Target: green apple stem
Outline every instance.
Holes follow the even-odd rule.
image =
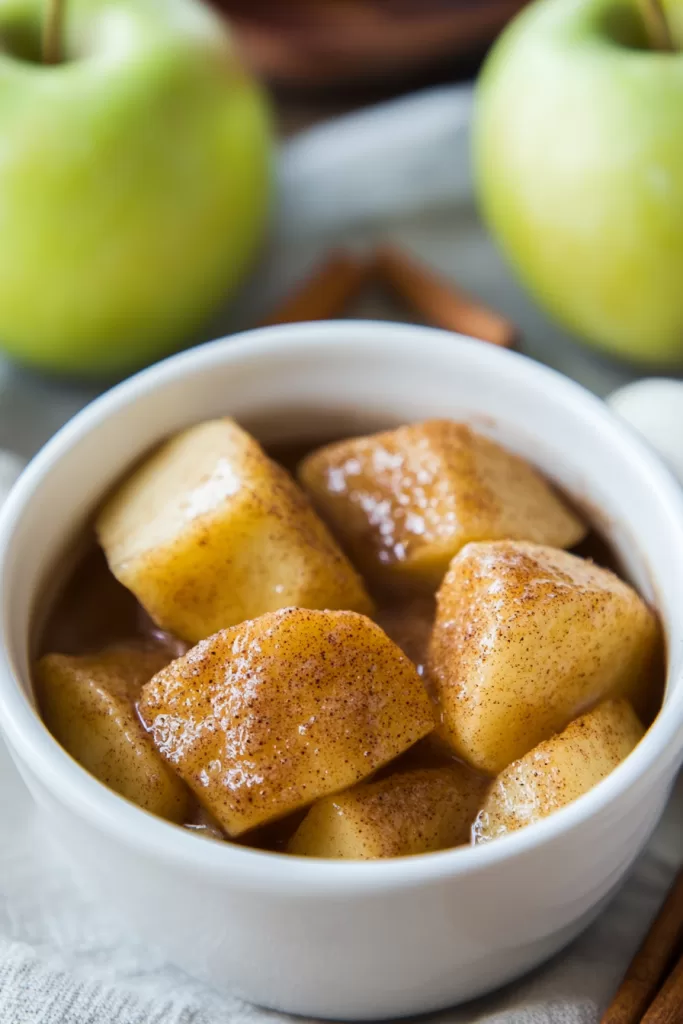
[[[638,0],[649,40],[651,49],[666,52],[673,52],[676,47],[665,11],[660,0]]]
[[[60,63],[62,59],[62,37],[65,0],[46,0],[45,16],[42,39],[42,60],[44,64],[52,65]]]

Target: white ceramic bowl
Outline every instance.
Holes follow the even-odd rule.
[[[82,412],[53,439],[27,469],[4,508],[0,522],[1,623],[0,719],[15,762],[44,814],[46,829],[58,837],[81,871],[130,925],[187,970],[254,1002],[307,1015],[340,1018],[379,1018],[434,1010],[492,989],[550,956],[585,927],[612,893],[647,840],[664,806],[683,749],[683,500],[676,484],[645,446],[595,398],[570,381],[520,356],[437,331],[410,326],[348,322],[289,326],[255,331],[176,356],[119,386]],[[599,519],[636,584],[657,603],[668,633],[669,674],[665,708],[638,748],[611,776],[574,804],[537,825],[491,844],[384,862],[313,861],[215,844],[149,816],[99,784],[66,755],[41,724],[31,701],[29,660],[39,600],[55,575],[55,567],[112,481],[151,444],[193,421],[229,413],[268,440],[329,432],[335,423],[354,430],[434,416],[462,417],[530,459]]]

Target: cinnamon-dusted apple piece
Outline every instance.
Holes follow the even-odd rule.
[[[486,783],[454,761],[451,766],[398,772],[380,781],[361,784],[343,792],[320,800],[312,807],[288,844],[287,851],[295,855],[349,859],[370,859],[396,857],[430,852],[468,843],[473,820],[483,798]]]
[[[469,541],[509,538],[521,539],[571,548],[585,536],[586,527],[529,463],[464,425],[448,420],[432,420],[369,436],[346,440],[321,448],[304,459],[299,468],[299,478],[365,574],[387,580],[401,578],[433,590],[439,584],[452,557]]]
[[[607,697],[627,697],[639,711],[648,705],[648,690],[658,681],[653,677],[660,644],[657,618],[635,591],[613,573],[579,557],[557,549],[522,542],[502,541],[467,545],[453,561],[437,596],[437,614],[430,645],[427,670],[441,709],[439,735],[449,743],[456,754],[480,770],[494,775],[557,731],[585,709]]]
[[[114,575],[135,594],[157,624],[192,644],[225,627],[289,605],[317,608],[347,608],[368,613],[372,607],[361,580],[292,478],[266,455],[255,440],[228,418],[193,426],[163,444],[121,484],[102,509],[96,524],[98,537]]]
[[[159,754],[137,716],[135,705],[143,684],[168,662],[168,655],[163,651],[143,650],[132,647],[81,656],[47,654],[38,661],[35,672],[36,694],[45,723],[67,752],[94,776],[120,794],[145,809],[177,823],[184,821],[190,810],[191,796],[185,785]]]
[[[532,824],[575,800],[603,779],[630,754],[642,737],[644,729],[627,701],[606,701],[592,711],[574,721],[562,732],[536,746],[523,757],[508,766],[491,785],[473,828],[474,842],[482,843]]]
[[[435,727],[433,708],[414,666],[380,628],[364,616],[352,612],[286,609],[217,633],[162,670],[144,687],[138,709],[159,750],[231,837],[307,806],[323,796],[350,787],[396,757]]]

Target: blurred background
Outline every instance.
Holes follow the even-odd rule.
[[[667,73],[683,42],[683,6],[666,0],[242,0],[0,0],[0,64],[6,77],[0,173],[0,447],[28,459],[76,410],[113,383],[177,350],[244,329],[284,321],[358,316],[426,323],[516,349],[573,377],[602,396],[647,374],[679,376],[683,359],[683,79]]]
[[[218,6],[230,19],[248,63],[267,84],[273,98],[279,131],[286,135],[321,119],[433,84],[473,79],[491,42],[523,4],[522,0],[311,0],[236,0],[225,0]]]

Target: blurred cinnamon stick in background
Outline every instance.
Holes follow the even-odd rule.
[[[637,953],[631,963],[613,1001],[601,1019],[601,1024],[667,1024],[676,1024],[683,1019],[683,873],[682,869]],[[661,989],[660,996],[656,995],[676,955],[681,957],[676,967]]]
[[[368,261],[342,250],[333,250],[325,260],[313,270],[309,277],[276,307],[269,316],[261,322],[261,326],[294,322],[331,319],[339,316],[353,299],[357,296],[369,277],[370,269]]]
[[[645,1015],[642,1019],[642,1024],[681,1024],[683,1009],[683,953]]]
[[[332,91],[351,90],[356,96],[359,89],[388,93],[436,79],[451,81],[454,73],[462,78],[463,66],[478,58],[515,13],[525,4],[523,0],[329,0],[212,0],[230,19],[245,59],[269,84],[312,97],[329,96]]]
[[[452,331],[477,338],[502,347],[512,347],[517,337],[517,330],[511,322],[487,306],[469,296],[452,283],[413,258],[397,247],[387,245],[377,248],[375,255],[375,269],[380,279],[394,291],[424,322]]]
[[[351,302],[357,297],[366,284],[376,281],[388,287],[417,317],[419,321],[503,347],[511,347],[517,339],[517,331],[514,325],[499,313],[465,293],[454,284],[412,257],[398,247],[385,245],[375,249],[372,259],[366,259],[343,250],[334,250],[261,322],[262,326],[285,323],[332,319],[342,316]]]

